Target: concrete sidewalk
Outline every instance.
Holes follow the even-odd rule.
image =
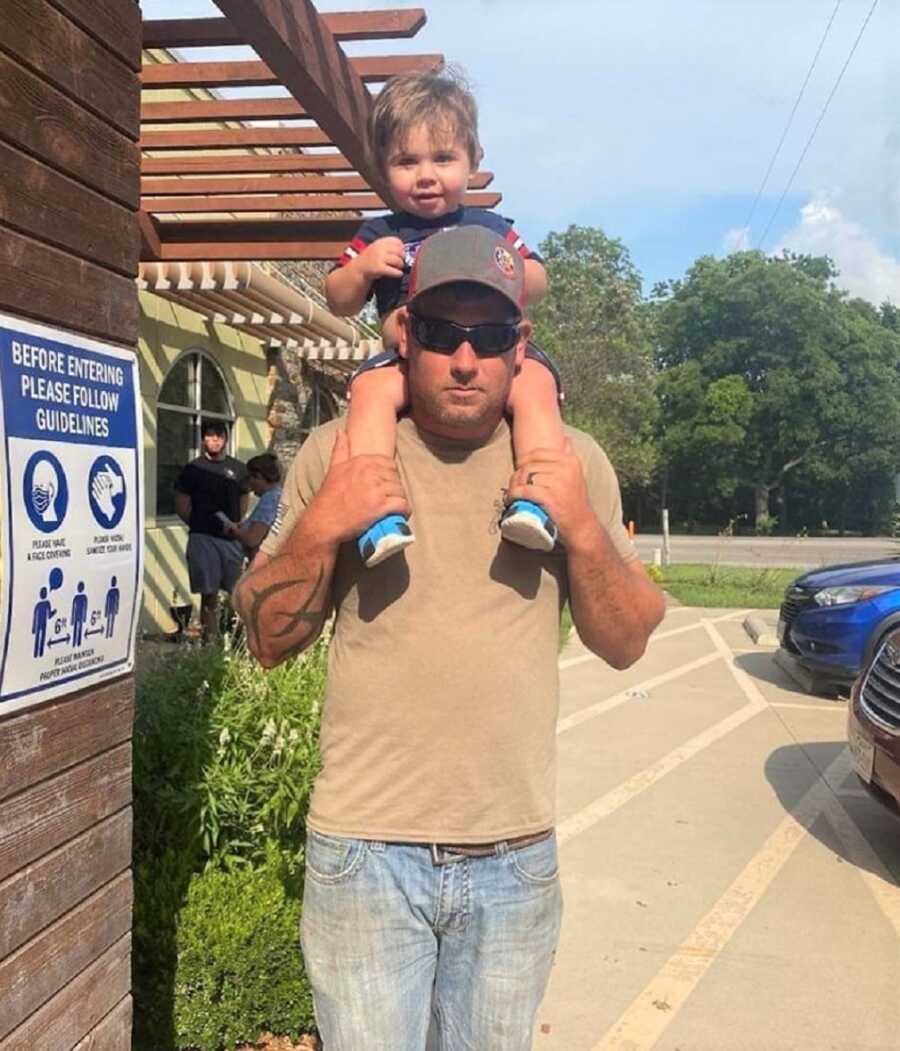
[[[846,704],[801,694],[772,660],[772,648],[755,646],[741,625],[749,610],[671,609],[639,664],[625,672],[614,672],[573,639],[561,655],[558,826],[565,909],[562,939],[548,994],[537,1016],[535,1051],[805,1051],[811,1049],[892,1051],[900,1045],[900,1001],[896,986],[900,965],[900,823],[870,800],[858,785],[844,745]]]

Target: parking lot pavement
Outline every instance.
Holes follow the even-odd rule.
[[[900,822],[867,797],[854,778],[845,744],[846,702],[804,695],[772,660],[772,649],[754,646],[741,625],[748,610],[705,610],[671,608],[638,664],[625,672],[614,672],[573,639],[560,656],[558,831],[565,908],[562,937],[547,996],[538,1013],[534,1051],[895,1051],[900,1045]]]

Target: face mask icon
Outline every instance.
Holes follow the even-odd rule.
[[[44,523],[51,524],[56,524],[59,520],[55,507],[55,501],[58,490],[58,480],[55,468],[48,460],[42,460],[35,467],[32,480],[31,499],[33,507]]]
[[[46,534],[55,532],[62,527],[67,515],[69,494],[65,469],[57,457],[47,450],[41,450],[32,454],[25,465],[21,491],[25,512],[33,527]]]

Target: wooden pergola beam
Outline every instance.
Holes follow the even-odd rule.
[[[143,178],[141,184],[142,195],[146,198],[155,195],[184,197],[194,195],[213,197],[220,194],[230,196],[250,194],[299,193],[304,194],[321,193],[370,192],[371,188],[366,180],[359,176],[313,176],[271,176],[264,178],[157,179]],[[469,179],[469,190],[482,190],[493,181],[494,173],[487,171],[474,173]]]
[[[155,221],[146,211],[140,210],[137,215],[141,246],[141,261],[155,261],[161,259],[161,242]]]
[[[410,38],[416,35],[426,22],[426,12],[418,7],[404,10],[389,9],[383,10],[322,13],[321,17],[337,42]],[[155,20],[145,22],[143,28],[143,48],[170,48],[235,45],[245,43],[228,18],[186,19]]]
[[[170,196],[184,196],[197,195],[210,197],[220,194],[231,196],[257,193],[270,194],[281,192],[308,193],[371,192],[371,186],[360,176],[314,176],[272,177],[257,179],[142,179],[141,191],[144,198],[155,195]]]
[[[359,216],[298,218],[263,218],[248,220],[151,220],[159,239],[158,259],[164,261],[215,260],[335,260],[359,226]]]
[[[149,197],[142,199],[141,205],[145,212],[156,214],[264,212],[273,213],[279,212],[356,211],[371,211],[384,210],[386,204],[375,194],[320,194],[293,194],[229,196]],[[463,203],[469,207],[489,209],[500,203],[502,196],[498,193],[469,193],[464,196]]]
[[[175,131],[146,131],[142,133],[139,145],[141,149],[158,151],[167,150],[185,150],[195,148],[204,150],[219,149],[235,149],[253,147],[313,146],[332,145],[328,135],[317,127],[277,127],[273,128],[251,128]]]
[[[156,158],[143,156],[141,164],[142,174],[148,175],[258,174],[265,173],[341,171],[354,171],[354,165],[340,153],[306,154],[295,153],[262,155],[249,153],[236,156],[207,156],[189,157],[179,156]]]
[[[142,88],[164,90],[193,87],[226,87],[287,85],[285,78],[264,61],[251,60],[227,62],[177,62],[146,65],[141,69]],[[349,70],[362,83],[382,82],[396,75],[413,72],[423,72],[439,67],[443,62],[443,56],[438,54],[356,57],[348,60],[340,51],[343,62],[349,64]],[[343,74],[331,69],[326,78],[334,87]],[[248,7],[267,4],[273,0],[247,0]],[[299,100],[314,117],[307,100],[303,98]],[[231,3],[235,0],[221,0],[221,3]]]
[[[274,98],[156,103],[144,103],[141,108],[141,121],[147,123],[183,123],[216,121],[277,120],[307,117],[305,109],[294,99],[279,97]]]
[[[212,242],[219,238],[228,243],[277,243],[295,240],[302,243],[332,241],[342,241],[342,249],[359,227],[359,217],[339,217],[323,216],[304,218],[269,218],[210,220],[157,220],[156,225],[161,247],[202,242]]]

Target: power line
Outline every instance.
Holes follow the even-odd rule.
[[[800,168],[820,126],[835,95],[879,1],[874,0],[840,72],[795,166],[780,198],[758,243],[757,248],[761,249]]]
[[[750,226],[757,207],[792,124],[824,45],[841,4],[843,0],[837,0],[801,87],[780,138],[773,154],[744,224],[744,228],[749,232]]]

